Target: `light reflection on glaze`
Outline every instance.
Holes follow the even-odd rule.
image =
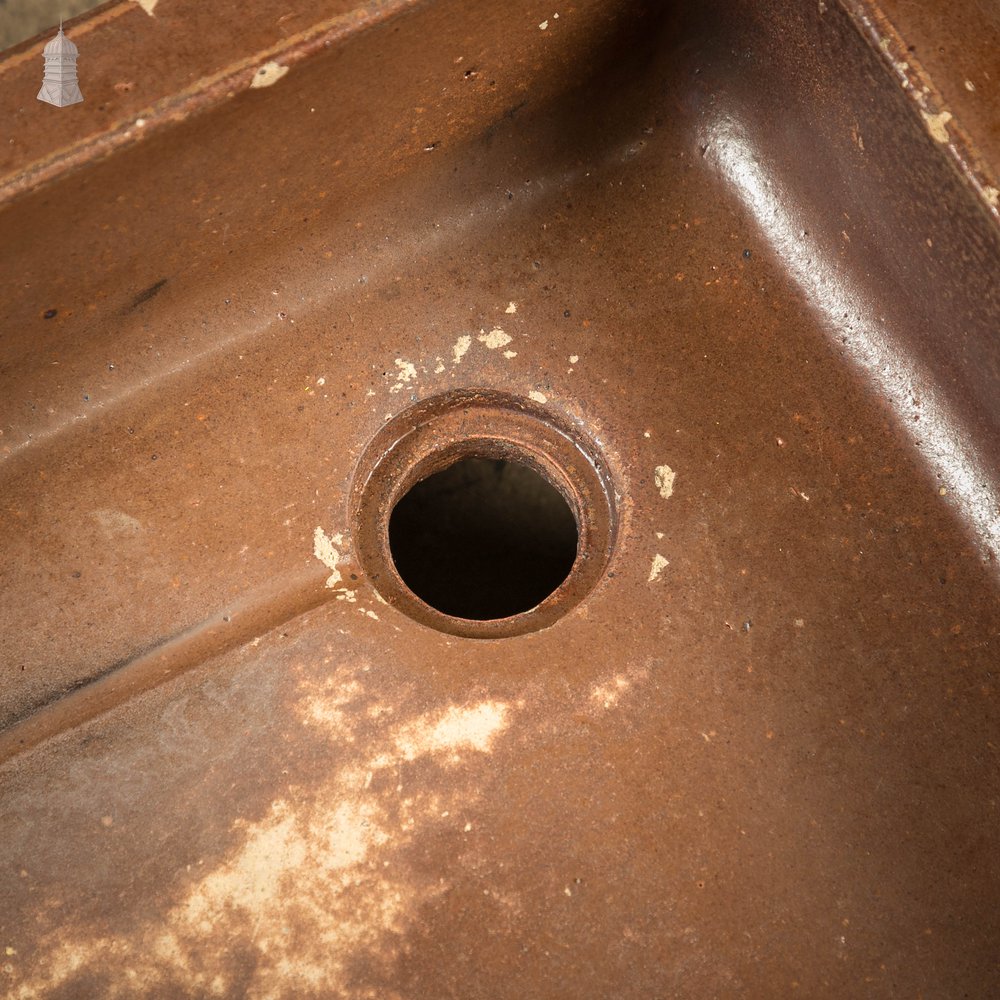
[[[961,417],[929,371],[897,347],[884,318],[878,315],[869,294],[853,282],[851,275],[834,260],[823,260],[821,248],[795,221],[809,216],[769,173],[766,163],[738,121],[720,117],[707,131],[710,154],[779,257],[784,267],[811,305],[822,314],[830,334],[851,333],[843,341],[846,355],[890,405],[915,448],[948,490],[947,498],[970,527],[983,551],[1000,552],[1000,519],[997,488],[991,473],[967,442],[971,438]],[[913,399],[920,399],[919,423],[914,421]]]

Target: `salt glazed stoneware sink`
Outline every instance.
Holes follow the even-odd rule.
[[[0,994],[7,997],[585,998],[984,997],[1000,995],[1000,564],[1000,15],[991,4],[867,0],[435,2],[117,0],[63,26],[76,47],[83,102],[63,109],[36,101],[47,34],[0,58]]]

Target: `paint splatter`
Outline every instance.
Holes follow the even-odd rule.
[[[262,88],[271,86],[283,77],[288,71],[288,67],[280,64],[273,60],[267,62],[257,70],[252,79],[250,85],[252,89]]]
[[[477,339],[489,349],[493,350],[504,347],[511,343],[513,338],[506,334],[501,328],[497,327],[488,332],[481,331]]]
[[[417,371],[414,364],[401,358],[397,358],[394,363],[397,369],[396,383],[389,389],[390,393],[395,393],[401,391],[405,385],[410,383],[416,379]]]
[[[656,468],[654,472],[654,481],[657,489],[661,497],[665,499],[670,498],[673,492],[675,477],[675,473],[668,465],[661,465]]]
[[[317,525],[314,532],[314,556],[332,572],[326,581],[325,587],[334,589],[342,578],[338,568],[338,563],[341,556],[340,548],[343,544],[343,538],[341,534],[327,536],[322,527]]]
[[[458,338],[453,348],[453,363],[456,365],[460,363],[471,346],[472,340],[471,336],[467,335],[463,335]]]
[[[663,570],[669,565],[669,561],[665,557],[660,554],[656,554],[653,559],[651,569],[648,578],[649,583],[655,582],[660,576]]]
[[[544,404],[548,402],[546,395],[536,390],[533,390],[528,393],[530,399],[541,404]]]
[[[930,134],[938,143],[947,143],[949,140],[949,134],[946,125],[952,118],[951,112],[943,111],[937,114],[931,114],[921,109],[921,113],[924,119]]]

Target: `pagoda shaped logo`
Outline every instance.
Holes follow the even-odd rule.
[[[82,102],[83,98],[78,83],[76,65],[78,54],[77,46],[65,36],[61,22],[58,34],[45,45],[43,52],[45,67],[42,86],[37,96],[38,100],[60,107]]]

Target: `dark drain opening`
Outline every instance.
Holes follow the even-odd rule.
[[[505,618],[531,610],[556,590],[568,576],[576,557],[578,538],[577,522],[563,495],[535,470],[515,462],[467,457],[415,484],[396,505],[388,522],[391,555],[401,579],[424,602],[444,614],[465,619],[483,621]]]

